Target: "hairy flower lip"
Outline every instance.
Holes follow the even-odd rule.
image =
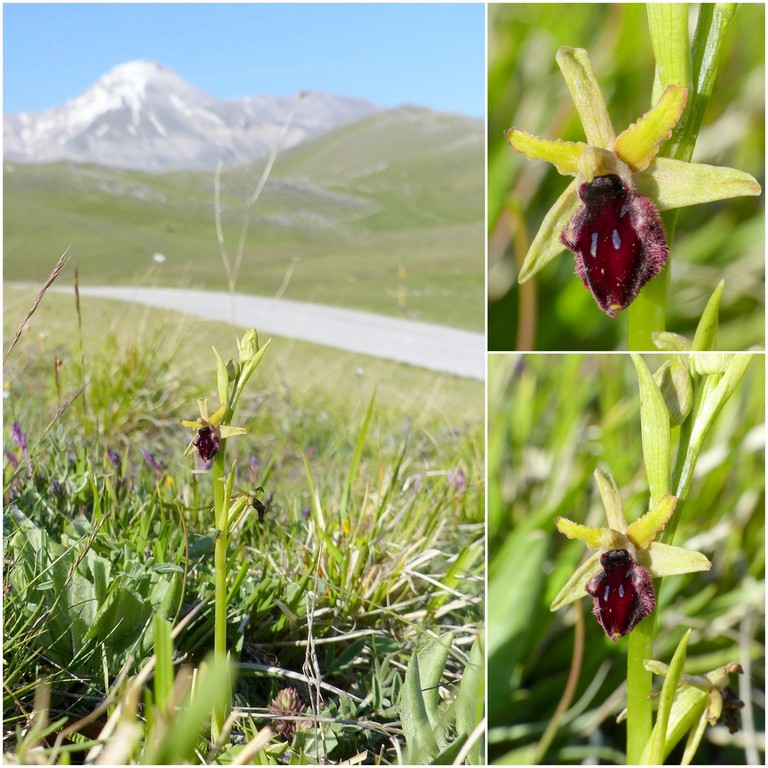
[[[598,528],[577,523],[564,517],[556,518],[555,523],[558,531],[569,538],[580,540],[595,552],[577,568],[552,602],[550,610],[555,611],[589,594],[586,587],[601,571],[601,556],[606,552],[614,550],[627,550],[638,565],[646,569],[652,578],[709,570],[711,562],[701,553],[657,542],[656,537],[664,528],[675,510],[678,498],[666,494],[656,506],[630,524],[626,520],[620,495],[614,480],[609,474],[597,468],[594,474],[606,512],[609,527]]]
[[[731,168],[684,162],[656,156],[663,142],[668,139],[683,113],[688,97],[687,89],[669,85],[656,104],[617,137],[586,50],[564,46],[557,51],[557,61],[567,84],[585,131],[587,143],[544,139],[514,128],[505,131],[506,139],[515,150],[531,160],[545,160],[553,164],[561,174],[576,176],[546,215],[531,244],[518,276],[518,283],[525,283],[564,249],[558,237],[582,206],[578,197],[579,178],[584,179],[580,162],[582,154],[596,151],[611,155],[629,170],[629,178],[621,176],[637,193],[650,199],[656,208],[661,211],[741,196],[761,195],[760,185],[751,175]]]
[[[246,434],[246,429],[239,427],[234,427],[221,423],[227,414],[228,409],[226,404],[221,405],[213,415],[209,415],[207,398],[198,399],[198,405],[200,416],[195,420],[182,420],[181,425],[195,430],[195,434],[189,443],[184,453],[185,457],[196,449],[204,462],[209,462],[221,447],[221,441],[234,436]]]

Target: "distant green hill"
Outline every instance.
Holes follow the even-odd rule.
[[[253,210],[237,290],[296,299],[360,308],[392,315],[398,313],[399,268],[405,267],[406,315],[423,320],[480,330],[484,321],[484,140],[482,120],[406,107],[378,114],[281,153],[263,193]],[[4,181],[4,280],[42,282],[60,253],[69,245],[83,283],[192,285],[216,289],[227,287],[214,226],[214,174],[192,173],[151,174],[72,164],[30,165],[6,163]],[[222,174],[221,199],[226,244],[231,257],[236,251],[243,219],[243,201],[254,188],[264,165],[265,161]],[[166,256],[162,265],[152,261],[156,252]]]

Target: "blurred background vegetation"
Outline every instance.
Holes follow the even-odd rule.
[[[615,476],[630,522],[647,509],[648,494],[641,443],[638,388],[634,366],[628,355],[490,355],[488,370],[488,653],[489,761],[509,764],[622,763],[627,729],[615,719],[626,704],[626,639],[613,644],[600,630],[586,598],[555,614],[549,611],[550,602],[588,552],[582,543],[558,535],[552,522],[558,514],[589,525],[603,525],[606,516],[592,475],[599,464]],[[731,737],[724,725],[708,728],[695,762],[702,764],[746,763],[748,745],[758,743],[764,730],[765,525],[764,420],[764,357],[757,355],[706,441],[674,544],[702,551],[713,563],[710,573],[664,578],[658,597],[660,612],[654,657],[668,663],[687,626],[694,628],[685,672],[698,675],[731,661],[741,662],[746,674],[731,677],[731,684],[746,704],[742,731]],[[574,695],[558,721],[555,713],[568,684],[577,636],[583,631],[583,659],[573,673]],[[644,358],[653,373],[668,356],[648,355]],[[678,747],[668,762],[679,762],[681,751]]]
[[[544,162],[530,162],[509,147],[502,132],[512,126],[543,137],[584,141],[583,131],[554,57],[561,44],[588,49],[616,130],[621,131],[650,107],[654,62],[644,4],[626,4],[570,4],[566,13],[558,4],[506,4],[489,6],[488,37],[488,157],[489,299],[488,324],[489,350],[540,349],[617,349],[626,337],[626,315],[613,321],[600,312],[582,282],[574,277],[574,258],[566,250],[523,287],[516,284],[519,268],[543,218],[569,181]],[[741,349],[764,342],[764,205],[763,197],[738,199],[680,209],[671,258],[672,270],[667,329],[691,337],[708,298],[721,278],[726,281],[721,308],[720,345],[722,349]],[[745,4],[738,7],[727,40],[718,77],[693,158],[695,162],[732,166],[752,174],[764,188],[764,49],[765,5]],[[691,5],[691,35],[695,26],[697,6]]]

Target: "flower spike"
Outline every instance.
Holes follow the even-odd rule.
[[[597,468],[595,476],[607,514],[610,527],[596,528],[580,524],[562,517],[555,518],[557,530],[570,538],[582,540],[590,549],[597,550],[574,573],[553,601],[550,610],[555,611],[586,595],[592,596],[594,614],[605,632],[614,642],[627,634],[654,609],[656,601],[651,578],[669,575],[709,570],[711,563],[703,554],[656,542],[655,538],[664,528],[673,513],[678,499],[670,495],[663,496],[658,505],[631,524],[627,524],[618,490],[612,477]]]
[[[560,174],[576,177],[549,211],[531,245],[517,280],[523,284],[566,247],[574,253],[577,273],[604,312],[612,317],[633,302],[642,287],[662,270],[670,254],[659,211],[741,196],[761,194],[761,187],[753,177],[738,170],[657,157],[658,152],[681,119],[689,96],[686,88],[670,84],[655,105],[617,137],[586,50],[562,46],[557,53],[557,61],[577,109],[588,143],[556,141],[536,137],[512,127],[504,133],[512,148],[531,160],[543,159],[553,164]]]

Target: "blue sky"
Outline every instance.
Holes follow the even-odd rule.
[[[485,100],[484,4],[288,4],[7,4],[3,4],[3,112],[38,111],[59,105],[79,94],[113,66],[135,59],[149,59],[170,67],[192,84],[222,99],[258,94],[289,96],[305,88],[368,99],[386,107],[409,103],[482,117]]]

